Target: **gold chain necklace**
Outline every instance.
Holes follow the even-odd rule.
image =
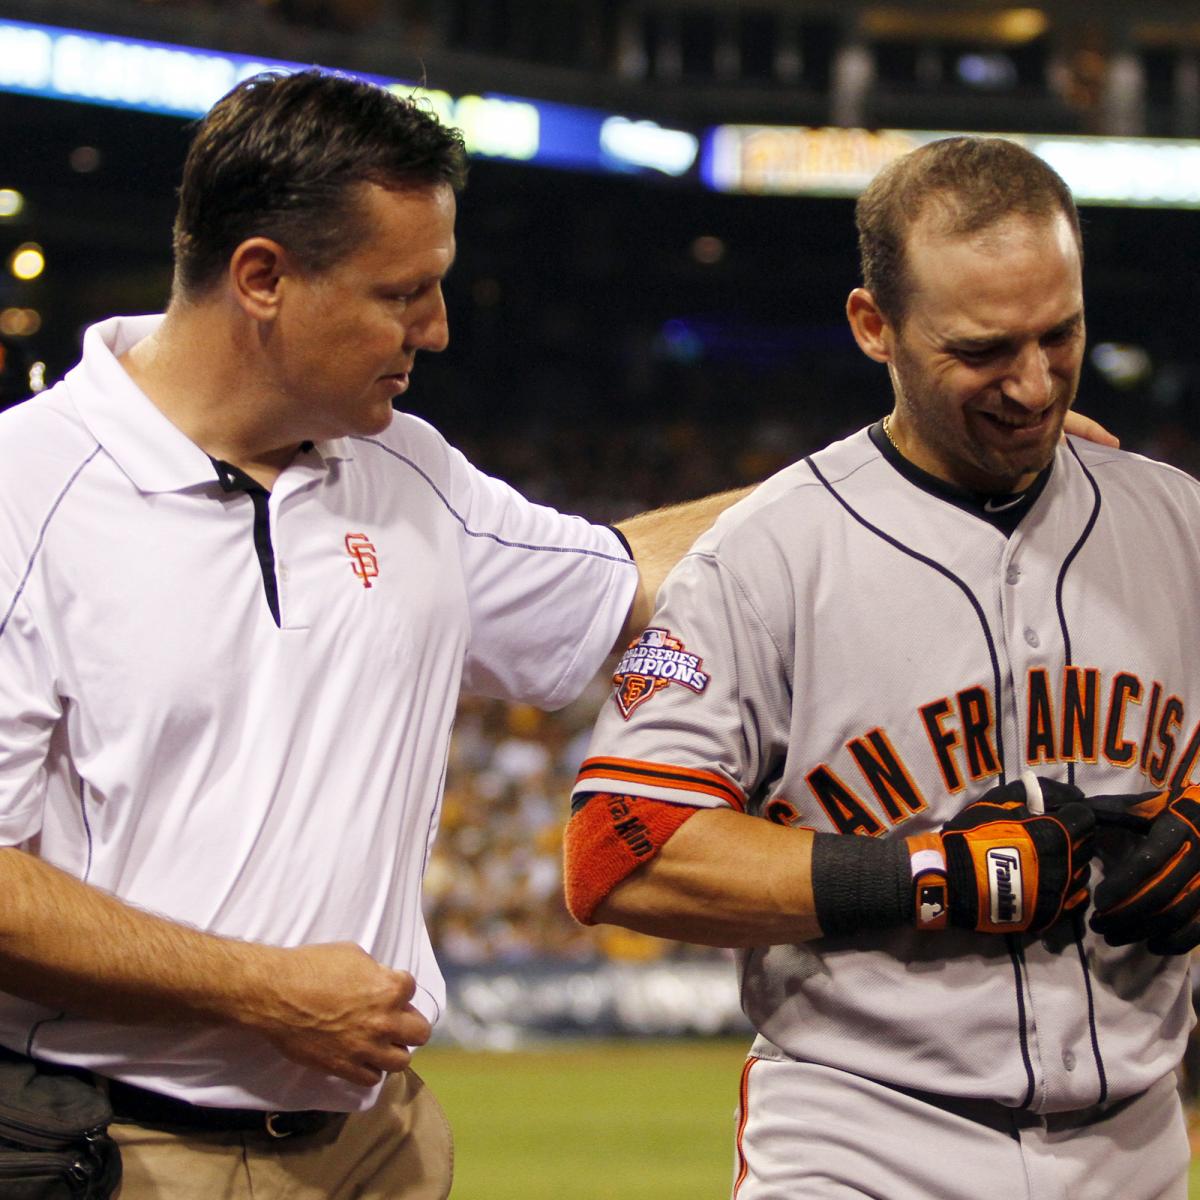
[[[887,439],[894,449],[899,453],[899,448],[890,430],[890,426],[892,414],[890,413],[883,418],[882,427],[884,433]]]

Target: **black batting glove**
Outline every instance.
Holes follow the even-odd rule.
[[[1149,951],[1162,955],[1187,953],[1200,943],[1200,786],[1191,786],[1176,794],[1168,791],[1123,797],[1093,797],[1101,825],[1110,825],[1143,833],[1114,865],[1095,891],[1095,909],[1089,925],[1111,946],[1122,946],[1145,940]]]

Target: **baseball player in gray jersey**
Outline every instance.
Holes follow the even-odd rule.
[[[742,1077],[733,1195],[742,1200],[871,1196],[897,1200],[1147,1200],[1185,1196],[1188,1146],[1173,1077],[1191,1024],[1184,952],[1199,939],[1200,860],[1200,679],[1191,661],[1200,615],[1200,483],[1174,469],[1119,450],[1059,438],[1076,390],[1085,340],[1078,217],[1065,185],[1042,161],[1004,140],[955,138],[920,149],[885,170],[857,208],[865,280],[846,307],[859,347],[888,368],[896,403],[886,419],[782,471],[722,517],[667,579],[652,624],[625,653],[577,785],[567,839],[567,899],[577,917],[738,950],[743,1004],[758,1033]]]

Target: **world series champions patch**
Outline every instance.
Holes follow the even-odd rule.
[[[682,641],[673,637],[668,629],[648,628],[624,651],[614,674],[614,700],[624,719],[628,720],[636,708],[672,683],[678,684],[698,694],[704,692],[711,676],[702,670],[703,659],[687,651]]]

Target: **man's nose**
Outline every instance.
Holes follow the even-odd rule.
[[[1003,391],[1005,396],[1028,410],[1039,411],[1050,403],[1053,393],[1052,379],[1047,356],[1043,347],[1035,344],[1024,348],[1014,361],[1012,369],[1004,383]]]

